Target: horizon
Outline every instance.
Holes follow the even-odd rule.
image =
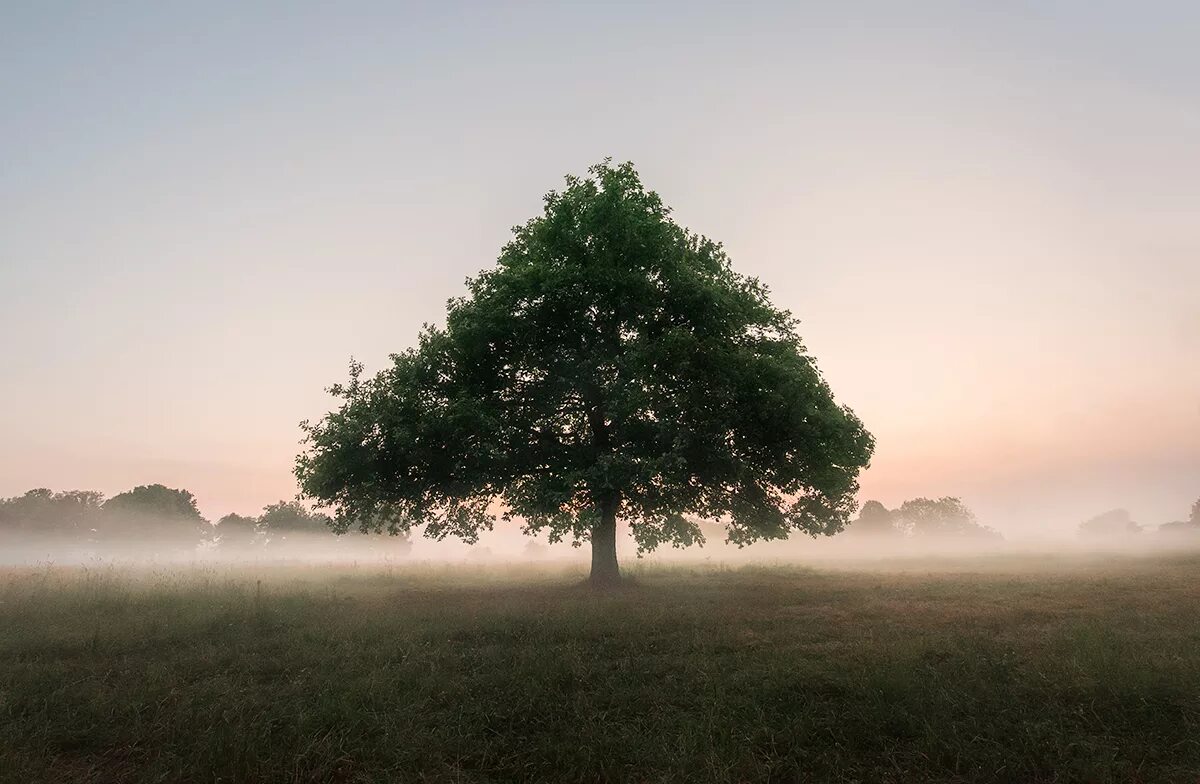
[[[301,421],[324,415],[353,355],[373,372],[414,342],[422,322],[441,323],[446,299],[464,294],[463,279],[491,266],[513,227],[538,212],[542,194],[604,157],[632,161],[682,225],[724,244],[736,271],[762,279],[778,305],[800,318],[799,332],[837,398],[860,416],[878,443],[859,496],[894,508],[907,498],[957,496],[1005,536],[1060,535],[1107,508],[1126,507],[1145,526],[1183,519],[1200,490],[1200,189],[1200,49],[1200,8],[1166,2],[1126,9],[1067,3],[1050,8],[965,9],[932,2],[904,11],[872,4],[871,24],[854,11],[762,5],[750,12],[691,3],[605,14],[596,7],[548,8],[447,4],[436,8],[258,9],[215,3],[195,8],[11,8],[0,12],[0,37],[10,61],[0,81],[9,116],[1,126],[0,350],[8,361],[0,401],[0,498],[38,487],[116,492],[155,482],[192,491],[209,520],[293,497]]]

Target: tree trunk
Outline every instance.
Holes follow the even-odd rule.
[[[594,587],[610,587],[620,583],[620,575],[616,552],[616,514],[617,504],[609,502],[600,505],[600,519],[592,530],[591,536],[592,558],[590,581]]]

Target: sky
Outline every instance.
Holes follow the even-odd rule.
[[[190,489],[210,518],[292,497],[301,420],[320,418],[352,355],[376,371],[464,291],[463,280],[493,263],[512,226],[539,212],[543,193],[600,159],[630,160],[686,226],[724,243],[736,270],[759,277],[801,321],[801,333],[839,401],[852,406],[878,440],[861,495],[894,506],[914,496],[960,495],[986,523],[1012,535],[1049,535],[1114,506],[1147,524],[1182,518],[1200,491],[1200,3],[1178,2],[705,3],[0,2],[0,497],[38,486],[116,492],[153,481]]]

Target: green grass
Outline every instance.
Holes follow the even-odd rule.
[[[0,571],[0,781],[192,781],[689,781],[1195,781],[1200,775],[1200,557],[1105,561],[970,559],[818,571],[795,567],[640,567],[630,587],[600,596],[576,585],[582,574],[567,569],[262,567],[191,569],[176,574],[52,568]]]

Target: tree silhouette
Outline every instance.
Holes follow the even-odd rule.
[[[1160,525],[1158,529],[1160,533],[1175,535],[1184,535],[1190,537],[1200,536],[1200,498],[1192,504],[1189,516],[1187,520],[1170,522]]]
[[[269,544],[277,547],[290,539],[293,543],[299,539],[314,535],[331,536],[330,517],[312,511],[298,501],[281,501],[265,507],[257,522],[259,530],[266,536]]]
[[[863,506],[857,519],[851,523],[848,531],[857,535],[890,536],[899,533],[895,523],[893,512],[889,511],[880,501],[868,500]]]
[[[75,490],[56,493],[46,488],[37,488],[15,497],[0,500],[0,532],[30,536],[85,540],[93,536],[93,528],[97,525],[103,497],[100,492]]]
[[[103,518],[100,530],[101,538],[107,542],[140,543],[170,548],[192,548],[213,535],[213,528],[198,511],[195,497],[188,490],[168,488],[160,483],[136,487],[108,499],[102,506]]]
[[[974,514],[958,497],[942,497],[935,500],[921,497],[904,502],[893,514],[898,526],[913,536],[920,537],[960,539],[965,538],[1000,539],[1000,534],[993,529],[979,524]]]
[[[218,546],[222,551],[233,552],[244,552],[252,550],[263,544],[263,536],[258,518],[244,516],[234,513],[226,515],[219,520],[216,526],[216,534],[218,538]]]
[[[341,405],[317,423],[304,423],[306,448],[295,469],[304,494],[335,510],[335,525],[407,530],[417,524],[435,539],[454,534],[469,542],[499,519],[521,518],[528,532],[548,531],[552,540],[592,541],[592,582],[605,585],[619,579],[615,543],[618,517],[628,523],[640,549],[696,542],[699,530],[690,516],[723,520],[734,543],[785,537],[792,531],[829,535],[840,530],[854,511],[858,471],[868,464],[874,441],[851,410],[838,405],[797,335],[795,318],[772,306],[762,283],[734,273],[720,245],[677,226],[656,193],[645,190],[633,166],[603,163],[546,195],[542,214],[515,229],[496,266],[468,282],[468,296],[450,301],[445,328],[426,327],[416,347],[394,356],[391,366],[372,378],[362,378],[362,365],[352,363],[349,383],[331,388]]]
[[[1079,525],[1079,534],[1086,536],[1113,536],[1135,534],[1141,532],[1141,526],[1132,520],[1130,513],[1124,509],[1113,509],[1089,519]]]

